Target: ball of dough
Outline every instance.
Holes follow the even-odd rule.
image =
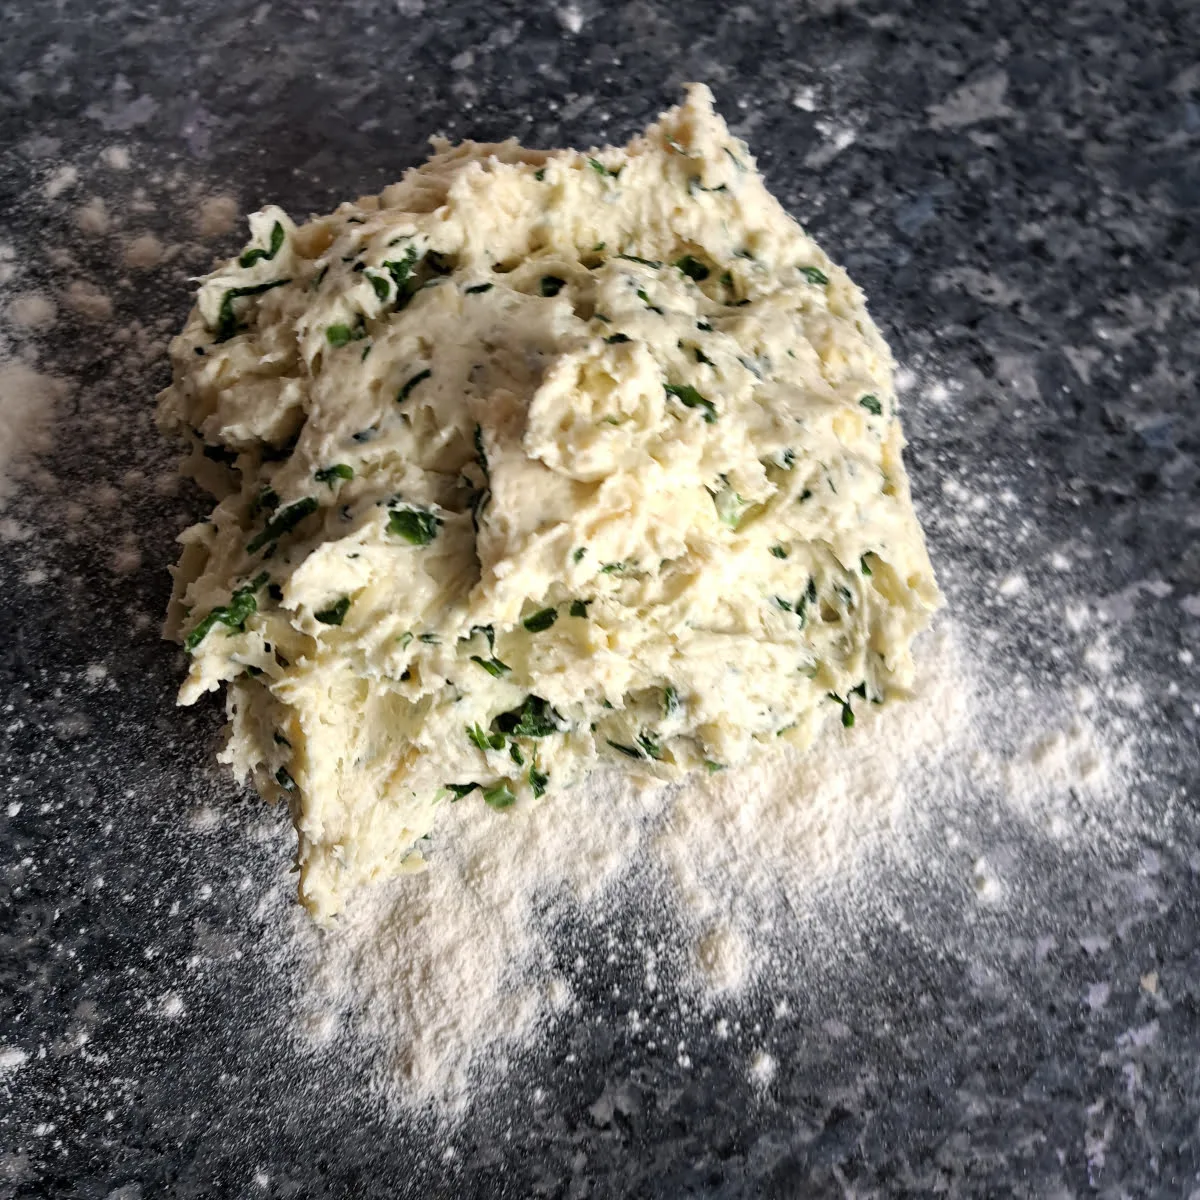
[[[714,113],[707,88],[689,87],[686,101],[620,150],[534,152],[515,143],[448,145],[393,186],[298,227],[277,207],[252,215],[247,248],[204,280],[184,332],[171,345],[175,379],[158,402],[162,428],[188,440],[184,469],[216,497],[210,518],[186,530],[167,627],[191,655],[182,704],[226,683],[231,724],[225,761],[290,803],[299,835],[300,897],[318,918],[334,915],[357,884],[423,865],[419,847],[444,803],[478,804],[480,821],[577,781],[601,764],[668,779],[692,770],[725,770],[781,737],[806,744],[826,718],[853,723],[855,708],[904,694],[912,676],[911,643],[940,601],[905,475],[889,352],[867,313],[862,294],[770,196],[746,148]]]

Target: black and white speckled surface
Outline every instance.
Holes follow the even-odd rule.
[[[1199,626],[1200,8],[1186,0],[946,3],[505,3],[351,0],[341,5],[87,2],[9,7],[0,48],[0,191],[16,277],[4,286],[58,294],[82,278],[112,298],[113,321],[89,320],[61,299],[57,326],[40,336],[5,328],[15,348],[70,379],[53,478],[25,483],[7,506],[0,552],[0,1196],[132,1199],[154,1196],[1187,1196],[1200,1193],[1200,828],[1196,810],[1197,669],[1189,651]],[[1089,630],[1104,621],[1107,694],[1129,707],[1146,768],[1134,778],[1140,835],[1098,842],[1095,853],[1069,852],[988,812],[957,814],[955,869],[895,878],[884,915],[847,933],[836,972],[818,966],[781,1016],[766,997],[741,1019],[762,1025],[779,1067],[765,1091],[746,1079],[744,1044],[691,1042],[684,1068],[673,1046],[639,1043],[614,1009],[603,977],[493,1103],[450,1133],[388,1121],[366,1102],[359,1067],[313,1072],[287,1045],[281,999],[258,979],[255,910],[280,845],[255,853],[243,832],[259,811],[212,764],[218,707],[172,708],[178,654],[156,638],[174,533],[200,504],[162,481],[170,456],[151,433],[151,394],[165,379],[154,349],[190,304],[186,276],[239,244],[240,230],[206,242],[191,227],[199,199],[219,192],[304,213],[380,187],[421,156],[427,132],[554,145],[624,139],[695,79],[707,81],[787,206],[866,289],[901,361],[954,389],[912,392],[906,415],[914,479],[951,604],[1000,630],[998,648],[1037,678],[1090,679]],[[963,503],[948,482],[1001,473],[1027,521],[1011,539]],[[970,864],[982,853],[1021,866],[1022,902],[989,912],[970,895]],[[152,271],[121,264],[122,236],[154,230],[176,256]],[[81,231],[77,211],[94,195],[106,201],[110,233]],[[1028,581],[1021,624],[1001,617],[1015,601],[997,583],[1016,571]],[[193,820],[202,806],[239,816],[205,832]],[[1067,600],[1091,605],[1065,636]]]

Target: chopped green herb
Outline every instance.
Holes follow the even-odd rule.
[[[843,727],[850,728],[854,726],[855,722],[855,716],[849,699],[843,699],[835,693],[829,692],[828,697],[842,706],[841,720]]]
[[[492,724],[503,734],[520,737],[545,737],[560,731],[565,725],[564,718],[544,699],[531,693],[519,707],[496,717]]]
[[[869,394],[862,397],[859,401],[859,405],[875,416],[882,416],[882,406],[876,395]]]
[[[483,791],[483,798],[488,805],[499,812],[510,807],[516,802],[516,797],[509,787],[506,781],[501,782]]]
[[[247,545],[247,552],[253,554],[269,543],[275,541],[293,529],[308,516],[317,511],[319,504],[315,497],[305,497],[279,511]]]
[[[861,573],[865,576],[870,576],[873,574],[872,570],[867,561],[867,553],[860,557],[860,565]]]
[[[484,475],[485,480],[490,481],[490,477],[488,461],[482,437],[482,430],[480,425],[476,424],[474,429],[473,440],[477,458]]]
[[[465,294],[482,294],[492,289],[494,285],[489,282],[471,286],[465,289]]]
[[[668,685],[663,692],[663,716],[669,717],[675,714],[679,708],[679,701],[677,691],[673,685]]]
[[[275,778],[278,784],[285,790],[289,792],[295,791],[297,786],[294,780],[289,772],[286,768],[281,766],[275,773]]]
[[[683,274],[697,282],[705,281],[710,276],[710,269],[700,260],[689,254],[681,257],[674,264]]]
[[[258,295],[291,282],[291,279],[281,279],[258,285],[232,288],[225,292],[218,313],[215,342],[225,342],[237,332],[237,319],[233,309],[233,302],[239,298]]]
[[[823,286],[828,285],[829,279],[825,273],[816,267],[809,266],[799,267],[800,271],[811,284]]]
[[[419,635],[418,640],[425,644],[434,645],[440,644],[439,636],[431,632],[427,632]]]
[[[538,770],[535,764],[530,767],[528,775],[528,779],[535,798],[540,798],[546,792],[549,781],[549,775]]]
[[[397,310],[404,308],[416,290],[413,271],[420,259],[417,249],[410,244],[405,249],[402,259],[384,261],[382,266],[391,275],[396,287],[395,301]]]
[[[718,417],[715,405],[690,385],[664,384],[667,394],[673,396],[689,409],[698,409],[702,410],[704,422],[710,424],[715,423]]]
[[[850,695],[857,695],[864,699],[867,699],[867,690],[866,681],[864,680],[850,690]]]
[[[799,496],[797,502],[804,502],[811,498],[813,494],[812,490],[806,487]]]
[[[652,759],[658,761],[662,761],[662,750],[661,745],[657,738],[652,734],[648,732],[640,735],[637,740],[639,745],[647,756]]]
[[[726,769],[726,765],[712,760],[705,759],[704,765],[708,773],[711,775]]]
[[[340,463],[316,470],[314,477],[317,482],[332,484],[334,479],[348,480],[354,478],[354,469],[347,464]]]
[[[636,293],[639,299],[641,299],[648,309],[660,315],[663,315],[663,309],[651,302],[645,290],[639,288]]]
[[[779,559],[788,559],[788,551],[784,546],[776,544],[770,548],[770,553],[775,557]]]
[[[697,362],[715,367],[716,364],[698,347],[693,347],[693,352]]]
[[[351,604],[350,597],[344,596],[333,605],[328,608],[314,614],[316,620],[324,625],[341,626]]]
[[[495,750],[502,750],[506,741],[502,734],[488,734],[477,723],[471,726],[466,727],[466,732],[470,741],[482,751]]]
[[[455,784],[449,783],[442,785],[448,790],[454,794],[454,801],[460,800],[482,786],[477,782],[462,784]]]
[[[721,490],[713,494],[714,506],[720,521],[728,527],[735,530],[740,526],[745,502],[740,495],[726,483]]]
[[[773,598],[777,606],[784,611],[789,612],[793,612],[793,606],[791,602],[777,595]]]
[[[574,563],[579,563],[586,554],[588,549],[585,546],[574,549],[572,557]]]
[[[713,331],[713,327],[708,321],[699,320],[697,323],[697,328],[704,332],[709,332]]]
[[[472,637],[477,633],[482,633],[488,642],[489,650],[494,653],[495,635],[493,625],[477,625],[470,628],[468,637]]]
[[[540,284],[540,288],[541,294],[545,297],[553,297],[557,295],[565,285],[566,281],[559,277],[550,275],[542,277]]]
[[[407,649],[414,639],[414,634],[410,631],[406,631],[397,639],[402,650]]]
[[[661,269],[663,263],[658,260],[652,260],[630,254],[620,253],[614,257],[624,260],[635,262],[641,265],[654,269]]]
[[[282,745],[291,749],[291,744],[289,740],[277,731],[273,733],[273,741],[278,745]]]
[[[623,333],[617,333],[603,339],[606,344],[621,344],[628,343],[632,340]]]
[[[557,619],[557,610],[551,606],[538,611],[526,618],[523,622],[524,629],[531,633],[539,633],[549,629]]]
[[[279,498],[276,492],[271,487],[264,487],[257,495],[251,505],[249,514],[251,518],[264,511],[272,511],[278,506]]]
[[[628,569],[625,562],[619,561],[605,564],[600,568],[600,574],[607,574],[622,573]]]
[[[569,615],[572,617],[587,619],[588,615],[588,608],[594,601],[590,599],[586,600],[577,599],[572,601],[569,610]]]
[[[329,264],[324,264],[309,284],[309,291],[315,291],[319,288],[329,269]]]
[[[426,368],[409,379],[402,387],[397,396],[397,404],[406,400],[414,389],[423,381],[431,377],[432,373],[431,369]]]
[[[589,157],[587,161],[589,166],[600,175],[615,178],[619,176],[621,168],[609,168],[597,159],[593,157]]]
[[[389,534],[393,534],[416,546],[427,545],[434,540],[438,529],[443,522],[432,513],[414,509],[390,511],[386,530]]]
[[[510,743],[509,752],[511,759],[519,766],[524,766],[524,758],[517,742]]]
[[[374,290],[377,297],[380,301],[386,302],[391,292],[391,284],[388,278],[367,272],[366,277],[370,282]]]
[[[365,330],[358,328],[353,328],[344,324],[337,324],[327,327],[326,332],[327,340],[332,347],[342,347],[354,340],[359,340],[365,336]]]
[[[238,260],[238,265],[243,268],[247,268],[260,261],[268,261],[274,258],[284,243],[285,237],[285,232],[281,223],[277,221],[273,225],[270,238],[269,249],[257,248],[248,249],[242,253]]]
[[[500,660],[494,657],[486,659],[474,654],[470,660],[477,664],[494,678],[498,678],[509,672],[511,668]]]
[[[640,760],[646,757],[641,750],[637,748],[615,742],[610,739],[605,739],[608,745],[622,754],[633,759]]]
[[[268,576],[264,571],[250,582],[232,593],[229,604],[215,607],[200,621],[186,637],[184,644],[186,652],[192,653],[216,624],[222,624],[233,631],[241,631],[247,618],[257,611],[256,593],[268,580]]]

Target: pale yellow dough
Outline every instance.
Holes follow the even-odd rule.
[[[770,196],[748,152],[713,112],[707,88],[689,87],[687,100],[623,149],[539,152],[515,144],[436,143],[433,158],[392,186],[297,228],[277,207],[253,215],[248,249],[206,278],[184,332],[172,342],[174,381],[158,401],[161,427],[191,442],[183,467],[218,498],[210,518],[185,531],[167,632],[192,645],[182,704],[227,682],[231,724],[224,758],[268,795],[286,795],[299,833],[300,898],[319,919],[336,913],[355,886],[421,865],[419,846],[446,802],[476,805],[480,822],[578,780],[601,762],[665,778],[694,769],[727,769],[781,737],[807,744],[822,720],[904,693],[912,676],[911,644],[940,601],[905,474],[889,352],[866,311],[862,294]]]

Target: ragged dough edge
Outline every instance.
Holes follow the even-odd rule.
[[[434,156],[390,188],[298,227],[274,206],[252,216],[248,250],[206,278],[183,333],[172,342],[174,382],[159,398],[159,424],[190,443],[183,465],[218,501],[208,519],[185,531],[166,631],[177,638],[266,573],[240,629],[219,624],[194,648],[180,703],[226,684],[230,725],[224,760],[268,795],[288,798],[299,835],[300,898],[318,918],[332,917],[355,886],[424,864],[420,849],[451,783],[508,784],[520,807],[533,802],[530,762],[558,789],[603,762],[661,779],[710,763],[726,769],[780,737],[804,746],[842,706],[904,694],[912,679],[911,643],[941,602],[910,497],[888,349],[867,313],[862,294],[770,196],[747,151],[714,113],[708,89],[693,84],[685,101],[623,149],[539,152],[518,145],[434,142]],[[466,739],[533,693],[562,716],[562,733],[515,740],[525,765]],[[247,552],[266,521],[311,496],[319,507],[265,551]],[[430,544],[414,547],[388,531],[390,513],[416,508],[440,523]],[[418,289],[401,309],[389,269],[412,246]],[[553,627],[530,635],[520,622],[548,605],[558,612]],[[699,282],[674,265],[686,253],[710,270]],[[471,656],[500,659],[510,670],[494,679]],[[336,463],[354,468],[353,479],[315,477]],[[629,758],[609,742],[646,754],[640,735],[663,757]],[[341,625],[322,622],[343,599],[350,601]],[[569,615],[573,600],[590,600],[587,619]],[[797,616],[810,577],[819,591]],[[493,626],[495,650],[472,628]],[[470,498],[488,492],[473,519]]]

